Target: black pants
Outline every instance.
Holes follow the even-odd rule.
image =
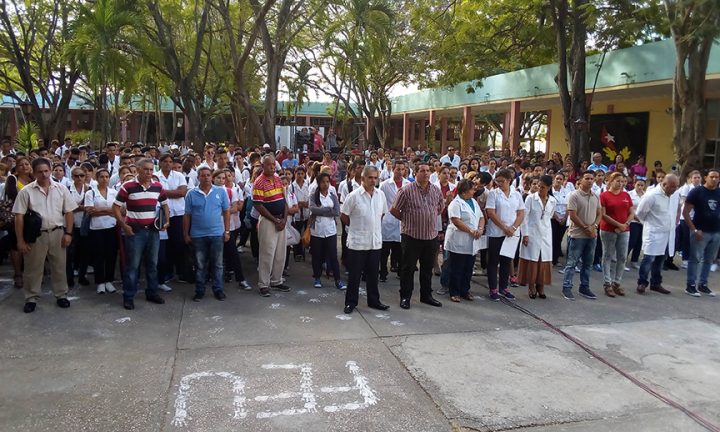
[[[641,250],[642,244],[642,239],[643,225],[639,223],[630,223],[630,231],[628,249],[628,253],[631,254],[631,262],[636,263],[638,262]]]
[[[602,242],[600,238],[600,231],[598,227],[597,233],[597,237],[593,262],[593,265],[599,265],[602,263],[603,247]]]
[[[562,254],[562,249],[561,247],[563,238],[567,228],[566,224],[562,224],[554,219],[551,219],[552,239],[552,261],[553,265],[558,264],[559,258]]]
[[[258,261],[259,257],[259,239],[257,229],[258,220],[250,217],[251,225],[249,231],[251,250],[252,255],[256,262]]]
[[[331,271],[336,282],[340,282],[340,270],[337,255],[337,235],[333,235],[325,238],[311,236],[311,245],[310,243],[312,257],[313,279],[319,279],[322,275],[322,264],[327,262],[329,271]]]
[[[397,269],[399,274],[402,252],[401,242],[395,242],[383,241],[380,259],[380,276],[384,277],[388,277],[388,265],[387,267],[388,258],[390,258],[390,267]]]
[[[448,251],[447,269],[450,273],[449,288],[449,292],[450,296],[465,296],[469,293],[474,264],[475,260],[475,256],[470,254],[460,254]]]
[[[416,266],[419,260],[420,299],[426,299],[432,297],[432,290],[431,286],[432,280],[433,260],[436,259],[438,242],[436,238],[429,240],[424,240],[416,239],[405,234],[401,235],[402,258],[400,272],[400,293],[401,299],[411,299],[414,288],[414,274]]]
[[[79,227],[75,227],[72,234],[72,241],[70,245],[66,250],[66,273],[68,285],[74,285],[74,270],[77,269],[79,278],[83,278],[86,276],[89,258],[89,236],[85,237],[81,236]]]
[[[347,250],[348,252],[347,244],[347,240],[348,234],[346,225],[341,223],[342,227],[341,240],[341,261],[346,270],[349,268],[347,260]]]
[[[681,253],[683,261],[688,261],[690,258],[690,231],[688,226],[685,220],[681,220],[676,228],[676,251],[682,252]]]
[[[194,280],[193,264],[193,260],[190,255],[188,245],[184,242],[183,229],[183,216],[174,216],[170,218],[170,224],[167,231],[168,237],[166,250],[167,270],[167,276],[171,278],[173,275],[177,275],[181,280],[190,281]]]
[[[225,266],[225,270],[234,272],[236,281],[239,282],[245,280],[239,255],[237,248],[237,240],[239,233],[239,229],[230,232],[229,239],[228,241],[224,243],[223,252]]]
[[[94,279],[96,284],[112,283],[114,279],[116,263],[118,251],[118,241],[116,227],[99,230],[90,230],[89,235],[94,271]]]
[[[300,233],[301,238],[307,226],[307,220],[303,221],[298,221],[292,222],[292,226]],[[293,251],[295,258],[300,256],[305,257],[305,249],[303,245],[301,240],[297,245],[293,246]]]
[[[346,293],[345,304],[357,307],[359,299],[359,286],[363,273],[365,277],[367,296],[367,302],[368,306],[375,306],[380,304],[378,285],[378,263],[380,259],[381,250],[356,250],[348,249],[349,278]]]
[[[498,290],[496,289],[505,290],[508,288],[512,258],[501,256],[500,251],[505,237],[488,237],[488,243],[487,262],[488,266],[487,270],[488,286],[491,291]]]

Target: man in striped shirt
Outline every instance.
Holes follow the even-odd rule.
[[[286,241],[285,226],[287,219],[288,209],[284,193],[284,189],[281,179],[275,173],[275,158],[270,153],[262,157],[262,163],[263,173],[256,179],[253,189],[253,205],[260,215],[257,228],[259,243],[258,283],[261,296],[270,297],[270,288],[285,292],[291,289],[283,284],[282,274],[284,267],[286,255]]]
[[[137,178],[123,184],[118,193],[113,206],[114,215],[124,232],[125,238],[125,252],[126,266],[123,276],[123,306],[129,310],[134,309],[134,298],[137,291],[140,262],[144,258],[146,269],[146,299],[150,302],[163,305],[164,301],[158,294],[158,281],[157,266],[159,246],[159,229],[166,230],[169,225],[169,210],[166,196],[161,184],[152,180],[154,165],[152,159],[143,159],[137,164],[138,170]],[[157,203],[161,204],[164,215],[162,226],[156,226]],[[126,217],[122,215],[123,206],[126,210]]]
[[[441,303],[433,298],[431,289],[433,261],[437,255],[438,241],[437,215],[441,214],[444,207],[444,200],[440,188],[430,183],[430,168],[427,162],[420,162],[417,167],[416,181],[403,187],[398,191],[393,205],[390,212],[393,216],[401,221],[401,252],[400,286],[401,308],[410,309],[410,301],[414,287],[414,273],[419,259],[420,302],[433,306],[440,307]]]

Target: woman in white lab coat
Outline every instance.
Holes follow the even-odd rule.
[[[450,299],[454,302],[459,302],[461,298],[472,301],[473,297],[470,293],[470,285],[475,257],[475,241],[480,238],[484,230],[483,214],[479,204],[473,197],[475,189],[471,181],[463,180],[458,183],[457,194],[448,207],[448,215],[450,222],[447,229],[444,241],[444,248],[448,255],[448,265],[447,269],[450,276],[449,285]]]
[[[528,195],[525,201],[525,215],[521,227],[522,242],[520,248],[519,283],[528,285],[529,297],[534,300],[538,296],[542,299],[546,298],[543,286],[551,284],[553,242],[551,220],[554,214],[557,201],[550,193],[553,180],[551,176],[545,175],[540,178],[538,192]]]

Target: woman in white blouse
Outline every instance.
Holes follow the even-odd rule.
[[[74,286],[74,271],[77,270],[78,274],[78,281],[80,285],[85,286],[90,284],[86,277],[89,257],[89,250],[87,246],[87,237],[82,237],[80,228],[85,214],[84,209],[84,203],[85,193],[90,189],[86,182],[87,173],[82,167],[76,166],[71,171],[72,183],[69,188],[73,200],[78,206],[74,212],[74,225],[72,242],[66,250],[66,271],[68,286],[70,287]]]
[[[97,294],[114,293],[116,290],[112,283],[115,275],[115,267],[118,251],[118,240],[116,228],[116,222],[112,208],[117,192],[114,188],[109,187],[110,174],[106,168],[99,168],[96,173],[97,187],[86,192],[84,198],[85,210],[90,217],[89,238],[91,254],[93,259],[94,275]]]
[[[556,201],[555,210],[551,220],[552,240],[552,262],[553,266],[557,266],[562,252],[561,246],[563,238],[567,228],[567,197],[572,191],[565,186],[566,182],[566,178],[564,173],[558,172],[554,177],[553,185],[551,191],[552,195]]]
[[[336,194],[331,193],[330,173],[321,172],[316,179],[318,186],[310,198],[309,208],[312,216],[309,224],[311,228],[311,242],[310,242],[314,283],[314,288],[322,288],[321,280],[323,263],[327,263],[328,268],[334,276],[336,289],[345,290],[347,286],[341,281],[339,265],[337,254],[337,226],[336,219],[340,213],[340,205]]]
[[[244,207],[244,198],[243,189],[238,186],[235,182],[235,170],[226,167],[225,172],[225,182],[224,186],[228,192],[230,204],[230,232],[229,239],[224,245],[223,251],[225,266],[225,282],[231,281],[231,272],[234,273],[235,279],[241,289],[248,290],[252,290],[244,275],[241,262],[237,248],[237,240],[239,233],[241,224],[239,216]]]
[[[553,250],[553,239],[551,221],[554,216],[557,202],[550,192],[553,181],[551,176],[545,175],[540,178],[537,192],[529,195],[525,201],[525,214],[522,224],[522,240],[520,250],[520,257],[519,274],[520,284],[527,284],[529,297],[534,300],[537,296],[545,300],[544,286],[549,285],[551,281]]]
[[[486,205],[486,212],[489,220],[487,229],[488,241],[487,273],[490,298],[495,301],[499,301],[501,295],[508,299],[515,299],[514,295],[508,290],[509,279],[511,269],[512,257],[501,256],[500,252],[505,240],[517,236],[524,217],[525,207],[522,197],[518,191],[511,188],[511,184],[514,176],[512,170],[502,169],[496,173],[495,180],[497,187],[489,193]]]
[[[448,216],[450,221],[445,235],[444,248],[448,255],[448,264],[447,270],[450,274],[449,291],[451,301],[459,302],[461,298],[472,301],[473,297],[470,293],[470,285],[475,257],[475,240],[479,239],[484,230],[484,221],[482,212],[479,205],[473,197],[475,190],[471,181],[463,180],[458,183],[457,194],[448,207]]]
[[[631,264],[633,268],[638,269],[640,268],[638,262],[642,246],[642,239],[643,225],[636,216],[630,223],[630,230],[628,248],[628,253],[631,258]],[[645,193],[646,183],[645,177],[636,176],[633,190],[629,192],[632,201],[633,207],[637,209]]]

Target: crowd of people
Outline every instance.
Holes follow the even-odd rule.
[[[471,276],[486,275],[489,299],[515,299],[512,287],[525,286],[529,299],[546,299],[554,271],[562,275],[562,297],[574,301],[574,275],[579,272],[578,294],[591,300],[597,297],[590,285],[590,272],[602,272],[604,294],[613,298],[627,295],[624,273],[637,270],[636,293],[671,293],[662,284],[662,271],[687,269],[686,293],[695,297],[714,294],[707,280],[717,267],[720,244],[720,170],[693,171],[683,180],[657,162],[651,170],[641,155],[631,167],[619,154],[608,168],[599,153],[575,167],[569,156],[503,152],[499,155],[470,148],[464,157],[451,146],[443,156],[412,148],[325,153],[319,162],[283,148],[274,153],[268,145],[251,149],[209,144],[200,152],[162,142],[158,148],[129,143],[108,143],[100,153],[65,140],[21,154],[6,139],[0,153],[0,223],[2,252],[10,254],[16,287],[24,289],[26,314],[36,310],[46,261],[58,307],[69,308],[68,289],[77,283],[87,287],[92,273],[97,294],[115,293],[116,263],[121,268],[123,307],[134,310],[141,266],[145,268],[145,298],[160,305],[173,280],[195,284],[194,302],[203,300],[208,282],[217,301],[226,299],[225,286],[234,279],[240,289],[251,290],[240,257],[249,242],[260,295],[268,298],[273,290],[286,292],[291,262],[303,262],[309,249],[314,288],[323,288],[323,275],[334,279],[334,288],[345,291],[345,314],[358,307],[360,284],[365,281],[368,307],[386,311],[378,288],[394,272],[400,280],[400,308],[409,309],[418,271],[421,304],[443,306],[433,295],[433,276],[439,276],[437,295],[448,295],[451,302],[472,301]]]

